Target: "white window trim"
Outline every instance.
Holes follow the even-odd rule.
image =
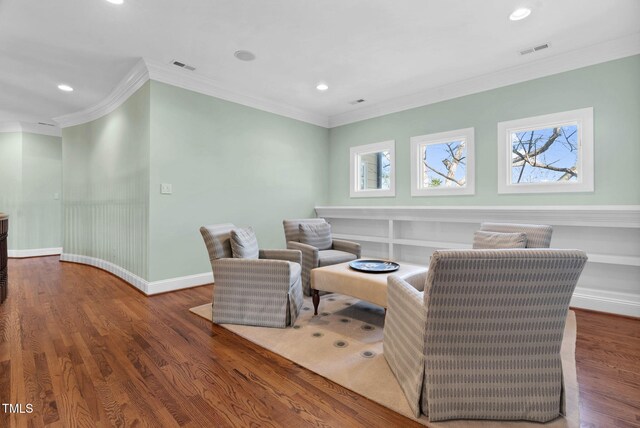
[[[502,194],[525,193],[590,192],[594,192],[594,145],[593,122],[593,107],[508,121],[498,123],[498,193]],[[578,143],[579,147],[577,165],[579,173],[578,181],[574,182],[523,183],[517,184],[511,184],[512,158],[510,133],[526,130],[547,128],[574,123],[578,125]]]
[[[361,197],[395,197],[395,140],[390,140],[382,142],[352,147],[350,149],[350,197],[354,198]],[[390,189],[377,189],[359,190],[359,177],[358,156],[377,152],[388,151],[390,155]]]
[[[411,196],[433,196],[456,195],[475,195],[475,163],[474,140],[474,127],[413,137],[410,139],[411,151]],[[463,139],[466,141],[467,162],[466,163],[466,183],[464,187],[459,187],[455,188],[451,187],[426,188],[422,187],[421,166],[422,161],[421,152],[421,147],[427,144],[439,144]]]

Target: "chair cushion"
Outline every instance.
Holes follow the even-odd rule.
[[[290,266],[290,286],[294,284],[300,278],[301,272],[302,269],[300,264],[293,262],[288,262]]]
[[[480,231],[508,233],[525,233],[527,236],[527,248],[549,248],[553,230],[551,225],[522,224],[500,223],[481,223]]]
[[[283,224],[286,242],[300,242],[299,235],[299,224],[313,224],[326,223],[325,219],[321,218],[314,218],[308,219],[287,219],[283,220]]]
[[[527,244],[527,235],[524,233],[506,233],[498,232],[476,231],[474,234],[473,245],[472,249],[494,249],[517,248],[525,248]]]
[[[300,242],[317,248],[320,250],[328,250],[332,248],[331,228],[330,224],[326,223],[310,224],[305,224],[301,223],[299,226],[299,236]]]
[[[233,255],[234,258],[257,259],[259,258],[259,250],[256,236],[252,228],[251,227],[244,229],[238,228],[231,231],[230,234],[230,242]]]
[[[357,259],[356,255],[348,252],[336,250],[324,250],[319,252],[319,267],[327,266],[336,264],[341,263],[352,261]]]

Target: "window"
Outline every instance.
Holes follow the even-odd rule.
[[[412,196],[455,195],[471,195],[475,194],[474,171],[474,127],[458,130],[413,137],[411,139],[411,169],[412,185],[411,192]]]
[[[498,193],[504,193],[590,192],[594,190],[593,168],[593,108],[576,110],[498,123]]]
[[[395,140],[378,143],[354,147],[350,148],[350,197],[378,197],[395,196],[395,161],[394,157],[395,149]]]

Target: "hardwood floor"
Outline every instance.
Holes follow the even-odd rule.
[[[0,427],[185,426],[197,427],[250,426],[278,427],[319,426],[332,427],[355,426],[419,426],[411,421],[188,312],[188,308],[210,301],[211,287],[207,286],[150,297],[145,296],[110,274],[87,266],[58,262],[57,256],[9,261],[9,297],[0,311]],[[640,427],[640,320],[576,310],[578,323],[577,360],[582,427]],[[21,404],[23,413],[8,413],[2,403]],[[33,405],[33,412],[28,414],[27,404]]]

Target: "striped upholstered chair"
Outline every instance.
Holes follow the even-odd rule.
[[[516,233],[523,233],[526,235],[525,242],[525,248],[549,248],[553,230],[551,226],[547,225],[500,223],[482,223],[479,232],[490,232],[507,233],[511,234]],[[491,241],[491,237],[487,237],[487,234],[482,235],[477,232],[474,236],[473,248],[479,249],[500,248],[508,248],[504,246],[494,245]]]
[[[433,252],[428,272],[421,277],[401,279],[393,274],[388,279],[388,305],[384,331],[384,356],[400,384],[415,415],[426,414],[431,421],[454,419],[476,419],[549,421],[564,413],[563,383],[560,350],[570,300],[587,258],[584,252],[577,250],[539,249],[502,249],[498,250],[443,250]]]
[[[304,295],[311,296],[310,279],[310,273],[312,269],[351,261],[358,259],[361,255],[361,247],[359,243],[344,240],[332,239],[329,234],[329,241],[319,247],[301,242],[300,235],[300,225],[328,225],[324,218],[315,218],[311,219],[298,219],[284,220],[283,224],[287,248],[302,251],[302,284]]]
[[[283,328],[294,324],[300,311],[303,301],[301,285],[301,252],[293,250],[259,250],[259,259],[233,258],[230,240],[231,231],[237,228],[232,224],[221,224],[200,227],[200,231],[204,239],[209,255],[214,276],[213,299],[213,322],[262,326]]]

